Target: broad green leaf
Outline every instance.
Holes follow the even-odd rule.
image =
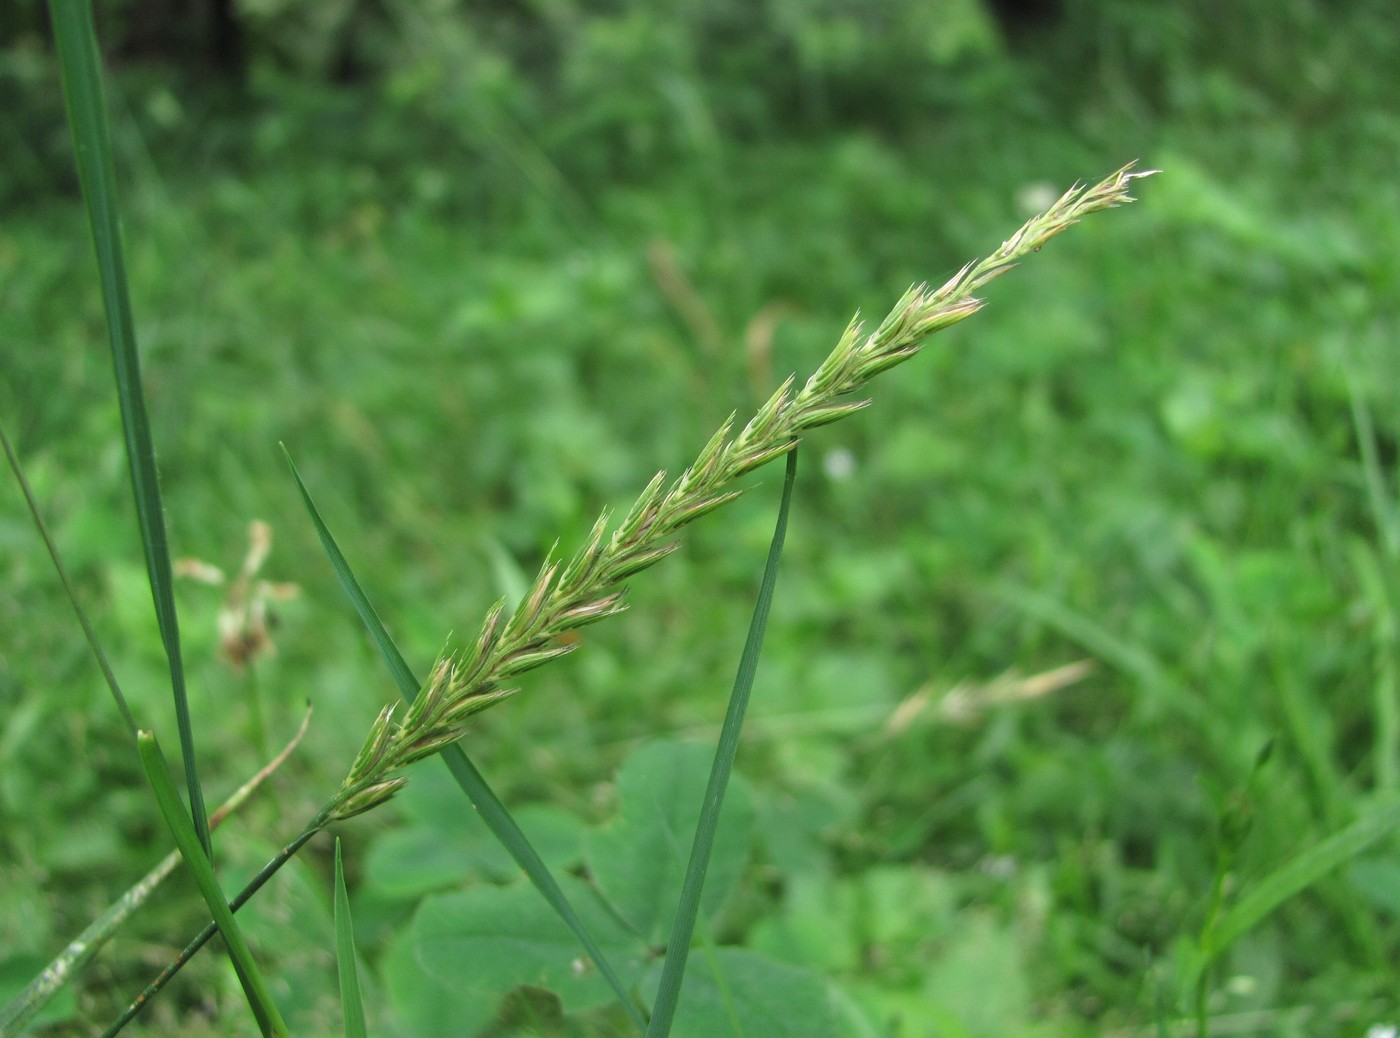
[[[461,810],[461,791],[450,784],[449,776],[426,768],[399,798],[401,808],[413,792],[421,793],[430,782],[440,787],[448,802],[435,821],[423,820],[392,830],[375,840],[366,857],[365,882],[377,893],[396,898],[414,898],[474,881],[506,882],[519,875],[520,869],[475,813]],[[514,817],[549,867],[557,871],[577,866],[582,856],[583,824],[574,816],[552,805],[527,805],[514,811]]]
[[[663,741],[644,745],[624,762],[616,779],[620,810],[613,823],[588,834],[587,859],[589,870],[608,900],[649,945],[664,946],[676,910],[691,844],[704,798],[713,751],[701,744]],[[701,907],[707,917],[715,913],[732,890],[748,858],[753,831],[754,811],[746,786],[738,780],[732,785],[717,836]]]
[[[914,865],[878,866],[859,874],[836,876],[829,873],[811,873],[787,878],[780,911],[762,920],[752,931],[748,944],[750,948],[795,964],[809,966],[831,973],[860,974],[869,955],[884,961],[918,963],[927,956],[931,947],[950,941],[957,925],[958,893],[948,874]]]
[[[851,827],[858,823],[861,807],[858,792],[848,783],[839,781],[839,772],[827,771],[822,784],[804,788],[772,789],[757,793],[757,833],[763,860],[784,874],[793,875],[826,872],[829,868],[830,836],[843,826]]]
[[[671,1033],[680,1038],[729,1038],[844,1038],[849,1032],[842,1022],[841,999],[824,978],[812,971],[741,949],[722,948],[703,955],[697,951],[683,981]],[[648,977],[648,988],[659,983],[662,966],[657,965]]]
[[[471,1038],[490,1022],[499,1002],[480,997],[464,997],[457,982],[444,980],[426,970],[421,963],[415,933],[405,928],[395,937],[382,961],[381,973],[386,993],[401,1034],[415,1038]]]
[[[918,1033],[919,1023],[935,1013],[955,1022],[958,1029],[927,1030],[928,1038],[947,1033],[963,1033],[972,1038],[1001,1038],[1006,1035],[1026,1035],[1032,1022],[1030,986],[1017,934],[988,913],[974,911],[961,914],[958,927],[934,961],[926,966],[922,990],[923,1008],[905,1018],[906,1033]]]
[[[482,886],[464,892],[436,895],[423,900],[412,925],[414,949],[420,968],[438,982],[450,986],[464,1003],[496,1006],[507,993],[522,985],[538,986],[556,993],[569,1013],[611,1004],[614,992],[592,962],[580,954],[575,936],[532,888],[522,883],[508,887]],[[642,942],[621,923],[589,887],[566,875],[560,885],[629,987],[634,989],[643,971],[646,949]]]

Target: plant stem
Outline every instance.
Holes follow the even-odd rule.
[[[109,1038],[122,1030],[150,1001],[218,931],[217,925],[211,921],[150,983],[103,1033],[103,1038]],[[322,810],[306,828],[276,854],[229,903],[230,910],[236,913],[308,842],[327,825],[330,819],[328,810]]]
[[[181,859],[178,849],[174,850],[90,924],[14,999],[0,1013],[0,1038],[9,1038],[20,1033],[23,1028],[82,967],[92,960],[120,926],[176,868]],[[309,709],[297,733],[278,755],[238,789],[210,816],[210,829],[216,829],[229,814],[238,809],[265,780],[286,760],[305,734],[310,716]]]

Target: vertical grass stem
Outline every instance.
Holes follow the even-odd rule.
[[[646,1038],[668,1038],[675,1014],[706,875],[761,650],[784,542],[796,473],[797,449],[788,452],[780,509],[751,623],[729,702],[690,855]]]
[[[171,564],[164,523],[153,443],[145,404],[120,232],[113,153],[100,72],[100,61],[91,5],[87,0],[49,0],[65,102],[82,191],[95,245],[131,479],[155,610],[169,666],[178,731],[194,829],[207,857],[212,855],[206,808],[199,779],[181,655]]]

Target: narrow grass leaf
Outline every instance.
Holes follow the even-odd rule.
[[[0,440],[8,462],[24,497],[30,514],[45,545],[60,581],[123,720],[134,738],[138,727],[104,651],[70,580],[57,547],[42,517],[37,501],[20,465],[11,443],[4,429],[0,426]]]
[[[102,1034],[101,1038],[112,1038],[123,1030],[160,991],[221,928],[212,920],[201,931],[124,1010]],[[230,911],[236,913],[308,842],[326,825],[326,817],[323,813],[317,817],[258,872],[228,904]]]
[[[506,808],[460,746],[454,743],[439,752],[450,772],[490,830],[526,873],[531,882],[575,935],[641,1031],[648,1025],[621,979],[560,888],[545,863]],[[402,696],[411,704],[421,687],[363,590],[341,549],[323,520],[288,451],[282,447],[301,497],[338,579],[375,643]]]
[[[667,1038],[675,1014],[710,857],[760,655],[784,543],[796,473],[797,451],[794,447],[788,456],[779,512],[754,611],[717,748],[671,934],[647,1034],[649,1038]]]
[[[1384,560],[1380,552],[1368,542],[1357,539],[1350,546],[1350,554],[1356,579],[1370,608],[1376,675],[1373,687],[1373,753],[1376,790],[1382,792],[1394,791],[1400,784],[1400,607],[1400,591],[1394,591],[1397,573]]]
[[[1312,846],[1252,886],[1222,917],[1213,934],[1212,946],[1216,952],[1230,945],[1283,903],[1356,856],[1400,826],[1400,797],[1382,802],[1349,826]]]
[[[1372,516],[1380,544],[1378,551],[1363,543],[1353,546],[1352,554],[1357,574],[1372,605],[1377,676],[1374,688],[1376,787],[1388,791],[1400,784],[1400,705],[1398,701],[1400,664],[1400,574],[1400,516],[1386,479],[1373,421],[1353,375],[1349,371],[1347,380],[1355,439],[1358,444]]]
[[[162,509],[155,456],[146,409],[120,233],[113,154],[102,85],[95,27],[90,0],[49,0],[62,84],[82,192],[94,239],[131,479],[155,610],[169,666],[178,730],[194,828],[206,855],[211,854],[207,815],[197,769],[181,654],[171,566]]]
[[[357,968],[353,926],[344,875],[341,841],[337,838],[335,848],[335,872],[334,913],[337,960],[345,1038],[366,1038],[366,1025]]]
[[[1045,594],[1008,582],[998,582],[993,585],[993,594],[1003,602],[1046,624],[1081,646],[1100,660],[1122,671],[1136,680],[1146,694],[1151,709],[1175,711],[1188,720],[1200,721],[1203,715],[1201,706],[1170,674],[1166,667],[1148,650],[1117,635],[1090,617]]]
[[[1256,883],[1226,911],[1202,938],[1200,947],[1188,963],[1184,978],[1187,987],[1195,987],[1204,972],[1217,957],[1281,905],[1400,827],[1400,798],[1387,798],[1352,824],[1308,848]]]
[[[212,864],[200,842],[177,792],[166,761],[153,733],[144,730],[138,733],[137,741],[143,765],[165,820],[227,945],[230,956],[262,1034],[268,1038],[285,1038],[288,1032],[217,880]]]
[[[1400,559],[1400,517],[1388,487],[1378,447],[1374,425],[1368,408],[1353,378],[1349,371],[1347,383],[1353,421],[1353,430],[1360,454],[1368,497],[1374,523],[1387,555],[1393,559]]]
[[[322,518],[286,447],[282,444],[282,449],[301,497],[337,578],[368,632],[404,698],[411,702],[421,687],[368,598],[343,553]]]
[[[181,853],[175,849],[94,920],[8,1004],[0,1012],[0,1038],[9,1038],[20,1033],[28,1022],[104,947],[124,921],[136,911],[178,866]],[[211,829],[216,829],[227,816],[238,809],[289,756],[305,735],[310,719],[309,708],[297,733],[278,755],[235,791],[210,816]]]

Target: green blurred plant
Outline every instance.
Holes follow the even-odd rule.
[[[851,398],[872,378],[914,355],[926,337],[971,315],[982,306],[974,292],[1086,215],[1130,201],[1128,187],[1141,174],[1126,168],[1093,186],[1073,188],[985,259],[967,266],[936,291],[920,285],[910,289],[872,334],[853,320],[833,352],[799,390],[790,378],[737,434],[732,417],[722,425],[689,468],[668,486],[659,472],[611,534],[606,513],[568,563],[545,562],[535,583],[508,619],[502,602],[489,612],[474,646],[462,656],[442,658],[419,690],[313,507],[312,514],[343,579],[411,704],[400,723],[392,706],[382,711],[339,791],[239,896],[228,902],[218,886],[197,771],[171,587],[172,580],[118,229],[115,178],[90,9],[83,0],[54,0],[53,9],[80,172],[94,232],[150,584],[170,665],[191,807],[183,807],[152,732],[142,729],[135,740],[160,808],[225,939],[259,1027],[267,1035],[286,1034],[286,1027],[233,914],[296,851],[326,826],[383,804],[407,781],[399,772],[419,759],[446,751],[465,789],[499,816],[504,841],[564,919],[572,913],[553,882],[533,874],[538,858],[455,745],[466,732],[466,719],[511,694],[510,679],[572,650],[571,631],[621,611],[623,582],[673,552],[682,527],[739,496],[736,480],[777,457],[790,456],[783,504],[753,622],[708,786],[670,940],[673,948],[657,979],[658,995],[647,1033],[663,1037],[670,1032],[688,949],[764,629],[795,471],[795,446],[807,431],[852,415],[869,402]],[[337,914],[348,1028],[357,1024],[353,942],[347,914]],[[569,921],[629,1012],[636,1011],[606,960],[579,924]],[[210,935],[211,926],[108,1033],[118,1030]],[[132,728],[136,726],[113,679],[112,688]]]
[[[673,537],[686,524],[735,499],[741,491],[730,488],[740,477],[794,449],[805,432],[861,411],[869,401],[848,399],[874,377],[914,356],[925,338],[976,313],[983,303],[972,294],[1086,215],[1132,201],[1127,192],[1132,180],[1149,174],[1125,168],[1095,185],[1069,189],[1051,208],[1026,223],[986,259],[968,265],[936,291],[923,284],[910,289],[870,335],[854,319],[831,354],[798,391],[790,377],[736,435],[732,417],[720,427],[690,466],[667,487],[664,470],[654,477],[610,536],[608,515],[598,518],[585,545],[565,564],[546,560],[532,587],[508,620],[503,600],[488,613],[474,647],[460,658],[441,660],[402,722],[393,723],[394,707],[385,707],[329,811],[330,819],[346,818],[384,802],[403,784],[393,773],[464,736],[467,718],[511,694],[510,678],[572,651],[577,643],[560,637],[622,610],[621,583],[673,552],[680,545]]]

